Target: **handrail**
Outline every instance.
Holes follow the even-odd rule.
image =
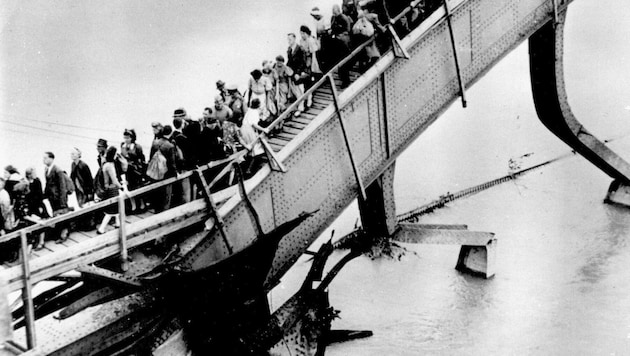
[[[306,100],[306,98],[328,81],[328,76],[333,74],[333,72],[339,68],[344,65],[353,58],[361,51],[375,40],[375,37],[372,37],[360,45],[347,56],[336,65],[327,72],[314,84],[299,98],[294,102],[277,118],[269,125],[262,131],[266,134],[269,134],[271,130],[289,116],[298,106],[302,101]]]
[[[97,211],[102,210],[118,203],[118,197],[112,197],[76,211],[54,217],[41,221],[37,224],[31,225],[21,229],[13,231],[0,237],[0,243],[9,241],[19,237],[22,231],[28,234],[40,231],[76,218],[84,216]],[[169,178],[131,191],[122,193],[126,195],[125,199],[133,198],[175,183],[191,177],[195,171],[188,171],[180,174],[176,177]],[[213,161],[198,168],[204,171],[225,164],[230,164],[235,160],[239,159],[243,156],[240,152],[221,160]]]
[[[376,40],[376,36],[373,36],[358,46],[349,54],[327,72],[301,96],[294,102],[277,118],[260,133],[252,144],[253,145],[262,140],[269,134],[271,130],[277,126],[290,115],[304,100],[327,82],[329,76],[332,76],[334,71],[345,65]],[[0,243],[6,242],[20,237],[21,230],[28,234],[40,231],[76,218],[110,207],[118,202],[118,197],[113,197],[73,212],[61,215],[44,220],[37,224],[31,225],[19,230],[11,232],[0,237]],[[194,174],[195,170],[191,170],[174,177],[139,188],[129,192],[125,192],[125,199],[132,198],[158,189],[175,183],[188,178]],[[242,151],[236,153],[225,159],[208,163],[198,168],[202,171],[224,164],[231,163],[244,157],[247,151]],[[413,0],[408,7],[390,21],[391,25],[397,22],[410,11],[421,3],[421,0]],[[214,183],[209,184],[211,188],[222,178],[231,171],[229,170],[222,170],[214,179]]]

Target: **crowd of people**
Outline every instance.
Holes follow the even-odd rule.
[[[175,109],[170,124],[152,123],[154,137],[148,154],[137,142],[135,129],[125,129],[122,133],[123,141],[119,147],[112,146],[103,138],[96,143],[98,170],[95,175],[83,160],[81,151],[75,147],[70,153],[72,164],[68,172],[55,164],[55,155],[52,151],[43,153],[45,185],[38,177],[34,168],[25,169],[23,176],[14,165],[7,165],[0,180],[0,235],[45,219],[69,212],[68,196],[73,193],[79,208],[119,195],[123,191],[130,191],[145,185],[173,177],[180,173],[214,161],[221,160],[240,150],[249,151],[241,164],[245,177],[250,177],[265,163],[266,157],[263,147],[257,139],[258,135],[331,68],[350,53],[354,47],[387,30],[384,24],[390,24],[389,13],[398,14],[409,5],[409,1],[343,0],[342,5],[333,5],[329,26],[317,6],[310,13],[314,20],[315,32],[305,25],[301,26],[298,35],[290,32],[287,36],[287,52],[276,57],[274,61],[264,60],[260,68],[251,71],[245,95],[241,94],[236,85],[217,80],[214,105],[205,108],[201,118],[193,120],[184,108]],[[131,213],[152,208],[156,213],[187,202],[195,196],[187,179],[165,187],[162,191],[147,198],[131,198]],[[349,84],[349,68],[356,63],[360,70],[370,66],[390,44],[388,36],[377,36],[377,40],[369,46],[352,62],[337,69],[344,88]],[[422,3],[395,25],[402,36],[422,19],[429,6]],[[69,226],[58,226],[52,229],[52,238],[61,243],[67,239]],[[103,234],[111,216],[118,212],[115,206],[108,211],[96,231]],[[312,97],[301,101],[292,115],[299,116],[301,112],[312,105]],[[92,229],[98,224],[98,219],[89,219],[71,228]],[[33,242],[36,249],[42,247],[50,234],[40,236]]]

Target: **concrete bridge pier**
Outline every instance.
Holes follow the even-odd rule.
[[[359,198],[359,208],[363,229],[369,236],[382,237],[390,237],[396,230],[397,224],[393,185],[394,181],[395,163],[387,168],[380,177],[379,177],[365,189],[366,195],[366,199]]]
[[[487,232],[468,231],[466,225],[433,225],[410,223],[398,223],[397,219],[393,188],[395,165],[391,164],[381,176],[366,188],[366,200],[359,198],[359,207],[363,229],[370,238],[390,237],[394,240],[407,243],[434,244],[449,244],[462,245],[455,268],[459,271],[489,278],[495,274],[496,249],[497,241],[493,233]]]
[[[605,202],[614,203],[630,206],[630,164],[619,156],[584,128],[571,111],[565,87],[563,67],[563,38],[567,7],[563,0],[554,21],[550,21],[534,33],[529,40],[531,82],[535,106],[540,120],[549,130],[573,149],[600,169],[614,179],[605,198]]]

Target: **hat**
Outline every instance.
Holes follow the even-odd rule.
[[[218,80],[216,83],[217,87],[225,86],[225,82],[221,80]]]
[[[107,140],[101,138],[99,139],[98,139],[97,143],[97,147],[107,147],[107,145],[108,147]]]
[[[226,85],[226,90],[230,91],[234,91],[238,90],[238,88],[236,84],[232,83],[229,83],[231,84]]]
[[[136,139],[136,134],[134,129],[125,129],[123,135],[131,137],[132,141],[135,141]]]
[[[156,121],[155,121],[151,123],[151,126],[154,128],[162,127],[162,124]]]
[[[174,111],[173,117],[185,117],[187,115],[186,111],[182,106]]]
[[[319,8],[317,7],[315,7],[311,10],[310,15],[315,16],[322,16],[322,14]]]

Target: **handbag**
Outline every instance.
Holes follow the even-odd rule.
[[[356,35],[362,35],[368,37],[369,37],[373,36],[375,31],[374,27],[371,22],[364,17],[361,17],[355,24],[352,29],[352,33]]]

